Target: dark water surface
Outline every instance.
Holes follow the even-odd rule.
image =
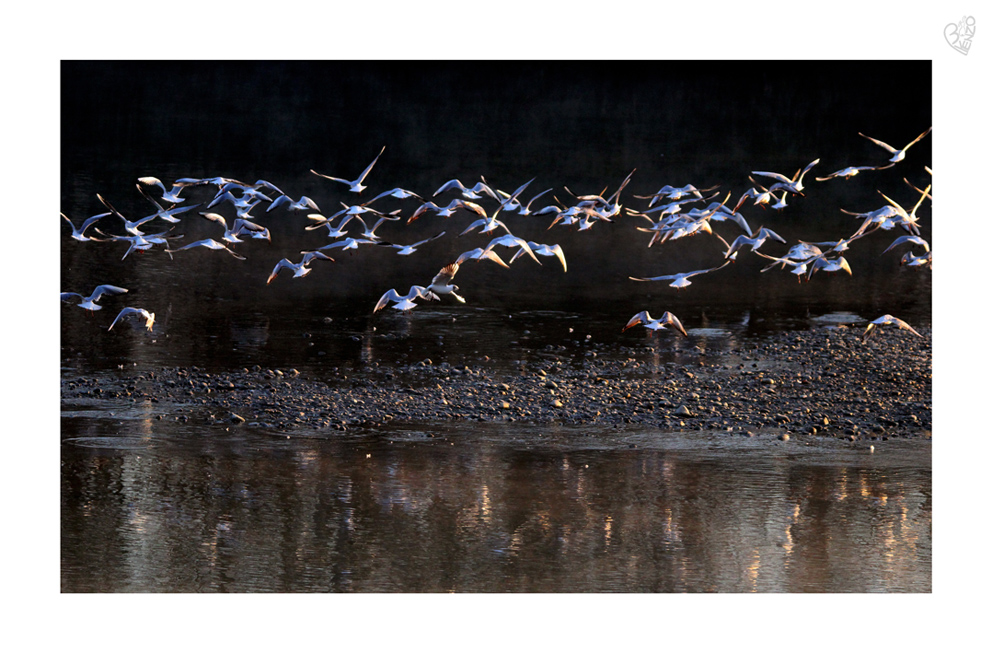
[[[159,423],[139,410],[94,418],[82,411],[63,414],[62,591],[253,592],[373,591],[378,592],[684,592],[930,592],[932,512],[928,441],[890,441],[873,453],[844,449],[831,442],[808,446],[762,438],[507,425],[407,426],[347,437],[293,436],[250,429],[192,428]]]
[[[248,426],[227,430],[158,419],[155,405],[99,403],[62,406],[62,591],[930,591],[930,441],[881,443],[874,454],[825,442],[807,445],[726,436],[516,425],[416,425],[341,434],[269,432]],[[888,156],[858,131],[901,147],[931,126],[930,104],[895,105],[886,97],[930,78],[930,62],[807,62],[808,76],[785,79],[766,62],[703,63],[625,62],[592,68],[580,62],[322,64],[226,62],[133,63],[63,62],[61,208],[74,222],[103,211],[97,192],[132,219],[153,211],[133,185],[140,176],[266,178],[295,198],[308,194],[327,215],[358,197],[308,171],[353,178],[386,145],[368,181],[370,195],[399,186],[428,197],[449,178],[472,184],[481,176],[507,191],[535,177],[524,198],[548,188],[565,203],[575,193],[611,192],[636,167],[622,204],[640,209],[662,185],[717,185],[737,200],[755,169],[791,173],[817,157],[822,161],[806,179],[807,191],[781,212],[747,206],[741,209],[753,229],[767,225],[788,240],[761,249],[779,255],[799,240],[822,241],[851,235],[861,222],[839,210],[870,211],[886,204],[878,190],[910,209],[918,196],[902,179],[927,186],[931,133],[893,169],[818,184],[811,178],[851,165],[881,164]],[[855,242],[846,254],[854,275],[819,273],[804,285],[745,250],[731,267],[697,278],[686,291],[628,279],[718,266],[724,247],[707,235],[647,247],[646,222],[625,215],[581,233],[533,216],[503,215],[516,236],[563,246],[568,261],[518,259],[508,271],[487,262],[464,264],[456,279],[468,303],[445,301],[402,313],[371,310],[386,289],[423,285],[461,252],[488,244],[489,236],[462,232],[474,214],[384,224],[378,235],[403,244],[447,232],[409,258],[376,246],[336,252],[304,279],[265,280],[278,260],[329,242],[324,231],[304,231],[306,213],[254,211],[273,241],[248,241],[237,248],[247,261],[199,248],[168,255],[160,247],[122,259],[127,244],[75,242],[62,223],[61,290],[87,293],[105,282],[130,289],[94,314],[62,304],[61,377],[111,375],[193,365],[216,373],[253,367],[290,369],[328,381],[373,367],[431,361],[513,367],[534,359],[568,362],[591,355],[678,361],[683,347],[701,348],[715,361],[732,361],[742,345],[781,330],[863,324],[887,312],[922,328],[931,323],[931,272],[898,265],[903,251],[881,253],[902,231],[882,231]],[[666,332],[650,355],[644,329],[619,333],[630,316],[644,309],[678,314],[691,338],[674,345]],[[184,190],[188,203],[205,203],[177,224],[178,244],[219,235],[215,225],[195,215],[213,197],[212,187]],[[123,305],[156,312],[155,331],[108,326]],[[379,208],[410,214],[417,204],[388,198]],[[713,226],[729,242],[741,232],[726,221]],[[917,213],[930,240],[930,201]],[[164,75],[178,82],[165,94],[158,85]],[[121,226],[108,218],[100,229],[121,234]]]

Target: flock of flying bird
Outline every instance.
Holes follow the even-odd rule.
[[[820,162],[817,158],[791,176],[769,171],[751,171],[752,186],[731,206],[728,192],[720,202],[716,187],[700,189],[690,184],[678,188],[666,185],[652,195],[632,197],[649,202],[641,211],[620,205],[620,195],[632,178],[633,170],[610,196],[571,194],[572,202],[545,199],[539,209],[534,203],[554,190],[550,188],[532,196],[524,204],[523,195],[534,179],[507,193],[482,179],[470,188],[454,178],[438,188],[431,197],[457,193],[445,206],[399,187],[378,194],[359,205],[340,202],[343,208],[325,217],[314,200],[304,195],[295,200],[268,181],[245,183],[226,177],[177,179],[169,187],[154,176],[137,179],[137,188],[155,211],[135,221],[126,217],[98,193],[97,197],[107,211],[88,218],[78,227],[63,213],[76,241],[127,242],[125,256],[161,245],[169,255],[198,247],[220,250],[237,259],[246,259],[232,248],[247,238],[272,240],[269,230],[257,220],[274,210],[309,211],[307,231],[327,229],[330,242],[317,249],[302,251],[300,261],[279,260],[266,281],[271,284],[283,271],[291,271],[294,278],[306,277],[316,261],[335,261],[327,254],[335,249],[349,250],[364,246],[390,247],[405,257],[427,243],[446,235],[444,231],[408,246],[386,241],[375,232],[384,224],[403,221],[403,208],[385,212],[372,205],[386,197],[418,203],[406,219],[407,225],[430,213],[446,218],[461,210],[479,216],[460,235],[479,230],[480,234],[493,235],[487,246],[468,250],[443,267],[427,285],[412,285],[405,294],[389,288],[374,306],[373,313],[389,306],[400,311],[412,310],[419,301],[439,301],[443,295],[465,303],[453,281],[462,264],[485,260],[506,268],[524,254],[540,264],[538,257],[555,257],[567,273],[566,257],[560,245],[525,240],[514,235],[504,220],[510,214],[551,217],[549,230],[559,224],[584,232],[600,222],[613,222],[623,215],[641,222],[637,230],[652,234],[647,246],[705,233],[719,240],[725,249],[722,263],[711,268],[645,278],[629,277],[635,281],[666,281],[678,291],[691,285],[693,277],[718,271],[735,261],[744,249],[771,261],[762,271],[789,268],[800,282],[807,281],[818,271],[853,273],[842,253],[855,241],[873,233],[898,227],[907,233],[894,239],[884,253],[907,245],[901,265],[932,267],[931,245],[921,237],[916,212],[927,198],[932,204],[931,184],[922,190],[903,178],[920,196],[910,211],[878,191],[886,203],[879,209],[861,213],[841,210],[862,220],[860,226],[851,236],[828,242],[799,242],[779,257],[759,250],[768,240],[788,244],[786,240],[765,226],[753,232],[740,210],[746,203],[776,210],[784,208],[792,195],[805,195],[804,177]],[[183,237],[170,233],[182,214],[202,208],[197,214],[222,229],[224,234],[172,248],[170,242]],[[884,164],[847,167],[815,179],[819,182],[851,178],[864,172],[891,168],[904,159],[909,148],[930,133],[930,128],[900,149],[860,133],[892,155]],[[107,284],[97,286],[88,297],[76,292],[61,292],[61,300],[95,312],[102,297],[128,293],[124,287]],[[623,331],[640,324],[651,330],[672,328],[687,337],[680,319],[666,310],[659,320],[643,310],[626,322]],[[385,146],[355,180],[309,171],[318,177],[347,186],[350,193],[361,194],[373,168],[385,150]],[[152,330],[156,315],[144,308],[123,307],[108,329],[133,316],[144,320],[147,330]],[[862,337],[865,341],[879,326],[893,326],[920,336],[909,324],[888,314],[869,323]],[[187,204],[186,189],[212,186],[217,190],[207,204]],[[743,232],[730,243],[713,230],[712,223],[731,221]],[[171,223],[170,228],[150,234],[141,228],[152,221]],[[110,222],[123,227],[124,234],[110,234],[99,229]],[[222,206],[236,212],[232,222],[211,209]],[[516,250],[507,262],[499,255],[496,247]],[[766,188],[754,176],[773,181]],[[488,211],[481,204],[495,201],[495,208]]]

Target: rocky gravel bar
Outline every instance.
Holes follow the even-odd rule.
[[[932,421],[932,354],[930,329],[921,330],[922,339],[902,331],[882,329],[862,343],[860,330],[833,327],[780,333],[742,344],[738,351],[725,352],[716,364],[696,347],[675,362],[658,363],[652,345],[630,350],[628,357],[590,352],[563,360],[500,362],[485,359],[452,365],[424,360],[404,366],[369,366],[345,372],[329,371],[319,380],[292,369],[245,368],[220,374],[192,367],[97,376],[62,378],[61,392],[63,411],[95,402],[105,405],[148,403],[155,419],[261,427],[279,432],[338,432],[393,423],[428,423],[466,421],[608,426],[638,424],[670,431],[723,431],[737,435],[778,434],[780,439],[813,435],[855,440],[930,437]],[[671,339],[660,339],[655,345],[670,348]]]

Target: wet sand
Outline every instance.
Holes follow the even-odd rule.
[[[713,364],[702,351],[665,337],[629,350],[626,358],[598,352],[593,344],[556,362],[474,360],[459,364],[426,360],[407,366],[368,365],[357,371],[335,372],[319,380],[292,369],[246,369],[216,374],[194,367],[128,373],[126,369],[113,376],[64,377],[61,383],[63,411],[92,404],[126,406],[150,402],[156,419],[200,423],[255,426],[285,432],[336,432],[391,424],[466,421],[605,426],[637,423],[669,431],[723,431],[730,435],[778,434],[780,438],[831,437],[853,442],[930,436],[932,425],[932,354],[930,329],[921,329],[922,339],[902,331],[882,329],[863,343],[860,329],[833,327],[780,333],[739,347]],[[680,362],[653,363],[657,351],[682,345]]]

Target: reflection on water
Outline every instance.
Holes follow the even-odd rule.
[[[298,591],[463,592],[898,591],[931,591],[931,499],[928,442],[885,442],[873,453],[740,438],[665,435],[654,432],[494,426],[401,429],[339,439],[279,436],[246,429],[187,430],[131,415],[125,423],[63,418],[62,591]]]

